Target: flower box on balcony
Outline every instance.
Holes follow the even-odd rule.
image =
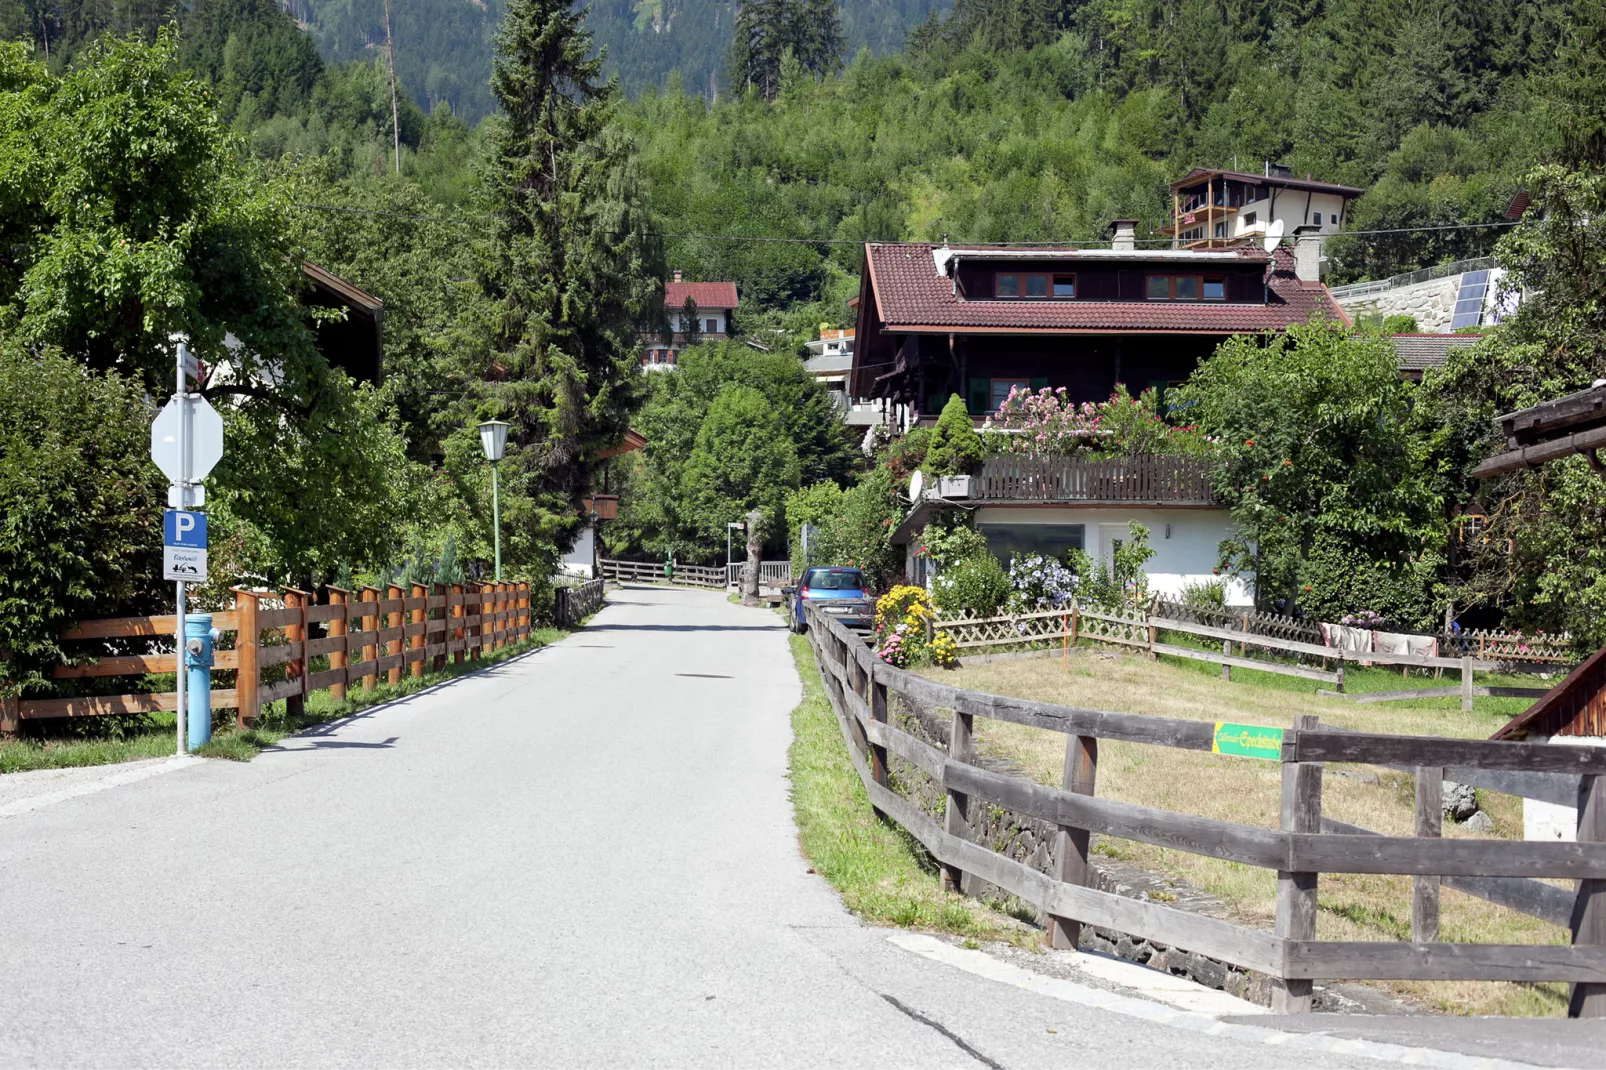
[[[936,490],[938,495],[943,498],[969,498],[972,494],[972,477],[968,475],[959,476],[943,476],[938,478]]]

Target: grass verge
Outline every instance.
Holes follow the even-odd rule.
[[[876,819],[849,755],[838,723],[825,696],[810,646],[802,635],[789,636],[804,698],[791,715],[794,740],[789,750],[790,779],[801,848],[811,867],[838,891],[849,910],[869,922],[955,934],[977,940],[1005,940],[1028,947],[1037,943],[1036,931],[1024,929],[975,900],[942,890],[935,866],[921,847],[894,825]]]
[[[291,721],[283,700],[265,706],[258,725],[240,731],[231,722],[214,728],[213,738],[194,753],[204,757],[248,761],[286,736],[312,725],[336,719],[499,663],[560,639],[568,632],[554,628],[536,628],[525,640],[471,661],[449,664],[443,669],[416,678],[405,676],[394,685],[380,681],[370,692],[352,688],[344,701],[335,701],[328,691],[315,691],[307,697],[304,715]],[[70,739],[26,738],[0,743],[0,774],[42,769],[111,764],[173,755],[175,747],[175,726],[172,712],[131,718],[105,719],[102,735]]]
[[[1332,725],[1391,733],[1486,738],[1510,716],[1486,706],[1467,713],[1439,700],[1361,706],[1283,687],[1288,678],[1234,670],[1232,682],[1220,681],[1218,666],[1203,674],[1192,666],[1098,649],[1073,649],[1064,665],[1059,657],[1000,662],[928,674],[963,688],[1072,706],[1209,721],[1231,721],[1286,726],[1294,713],[1315,713]],[[1097,794],[1112,799],[1267,828],[1277,828],[1281,779],[1277,763],[1101,740]],[[1237,922],[1259,928],[1273,928],[1276,875],[1271,871],[1136,842],[1096,837],[1093,851],[1182,879],[1220,899]],[[1410,938],[1410,877],[1324,873],[1319,886],[1318,938],[1326,940],[1398,940]],[[1323,783],[1323,813],[1394,836],[1413,834],[1414,781],[1402,771],[1330,763]],[[1481,982],[1378,982],[1382,988],[1453,1014],[1549,1015],[1565,1012],[1566,986]],[[1565,944],[1565,930],[1445,888],[1442,894],[1441,939],[1453,942]],[[984,753],[1011,759],[1038,782],[1058,785],[1063,768],[1064,735],[977,717],[975,742]],[[1521,800],[1479,791],[1480,804],[1493,820],[1493,829],[1481,835],[1447,823],[1445,836],[1522,838]]]

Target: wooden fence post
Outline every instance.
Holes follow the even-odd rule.
[[[305,713],[306,675],[305,644],[307,636],[305,609],[309,599],[308,592],[286,587],[282,589],[286,609],[300,609],[299,622],[285,625],[284,630],[288,642],[303,644],[303,656],[286,662],[286,679],[299,679],[301,683],[300,692],[286,697],[286,708],[287,720],[293,725]]]
[[[1079,604],[1073,601],[1071,614],[1070,645],[1076,645],[1079,637]]]
[[[1319,833],[1321,824],[1322,763],[1284,761],[1282,765],[1280,821],[1282,831],[1303,833]],[[1306,941],[1315,940],[1318,881],[1319,873],[1278,871],[1276,902],[1276,935],[1289,940]],[[1312,982],[1308,979],[1272,978],[1272,1009],[1274,1013],[1304,1013],[1312,1010]],[[1315,715],[1301,714],[1294,717],[1293,731],[1314,730],[1319,722]]]
[[[1439,767],[1418,767],[1415,772],[1415,835],[1419,837],[1439,837],[1442,833],[1443,768]],[[1417,943],[1437,942],[1439,937],[1441,878],[1437,876],[1417,875],[1412,877],[1412,942]]]
[[[20,726],[19,706],[20,700],[17,695],[6,693],[0,693],[0,738],[11,739],[17,736]]]
[[[408,611],[409,624],[413,626],[424,626],[428,615],[427,604],[428,590],[424,585],[415,583],[410,586],[410,597],[424,604]],[[415,660],[409,661],[408,673],[411,678],[421,678],[425,672],[425,659],[421,653]],[[426,639],[424,627],[420,627],[417,633],[408,637],[408,650],[422,651]]]
[[[470,589],[466,595],[465,612],[470,604],[474,607],[473,617],[476,623],[465,627],[465,634],[469,659],[476,660],[482,656],[484,607],[484,583],[469,584]]]
[[[342,612],[327,622],[326,633],[328,637],[342,640],[329,654],[330,670],[347,668],[349,660],[346,636],[348,635],[348,612],[342,607]],[[326,585],[328,604],[344,607],[349,604],[349,590]],[[344,674],[329,686],[331,698],[337,702],[344,701],[347,689],[347,680]]]
[[[1596,878],[1579,880],[1571,923],[1573,945],[1606,946],[1606,880]],[[1580,843],[1606,843],[1606,775],[1582,775],[1579,783],[1576,841]],[[1606,982],[1581,982],[1571,985],[1568,1015],[1575,1018],[1606,1018]]]
[[[1089,861],[1090,830],[1063,825],[1058,828],[1055,840],[1055,877],[1063,883],[1090,887],[1094,880]],[[1098,751],[1097,737],[1068,735],[1063,772],[1063,786],[1066,791],[1087,795],[1095,794]],[[1081,926],[1080,921],[1049,915],[1050,945],[1055,948],[1076,949],[1079,943]]]
[[[459,619],[466,616],[466,607],[464,603],[465,589],[464,584],[451,584],[449,590],[449,615],[454,621],[448,632],[450,641],[460,642],[466,639],[466,628]],[[461,664],[465,656],[465,650],[461,648],[451,653],[454,664]]]
[[[451,609],[449,605],[448,586],[442,583],[435,583],[431,588],[432,596],[442,600],[442,605],[434,612],[438,614],[435,619],[443,621],[451,615]],[[442,671],[448,661],[445,652],[434,656],[430,662],[431,671]],[[448,625],[438,632],[439,640],[436,645],[444,647],[452,636]],[[428,637],[430,633],[426,630],[426,646]]]
[[[532,624],[532,610],[531,589],[529,581],[522,581],[520,585],[520,602],[521,612],[520,616],[521,630],[521,638],[527,638],[533,629]]]
[[[1473,708],[1474,687],[1473,674],[1473,659],[1465,655],[1461,660],[1460,707],[1463,712],[1471,712]]]
[[[398,609],[386,613],[386,629],[397,629],[403,626],[404,615],[402,610]],[[402,637],[386,640],[385,646],[386,656],[393,656],[401,654],[403,647]],[[385,593],[386,601],[403,599],[403,588],[394,584],[388,584]],[[395,665],[387,670],[387,682],[391,684],[399,683],[401,672],[401,665]]]
[[[379,618],[376,610],[371,608],[362,616],[362,631],[373,632],[379,628]],[[364,663],[376,661],[378,654],[377,642],[363,644],[361,656]],[[362,690],[371,691],[377,683],[377,671],[372,668],[362,676]],[[372,586],[363,586],[361,600],[366,603],[376,603],[379,598],[379,589]]]
[[[237,664],[235,691],[237,698],[236,727],[242,729],[260,717],[258,653],[260,641],[260,629],[258,625],[258,600],[255,593],[241,588],[232,588],[237,627],[235,644]]]
[[[953,761],[971,763],[973,756],[973,715],[955,709],[952,716],[948,754]],[[964,839],[968,822],[968,794],[950,789],[946,793],[945,821],[944,827],[947,834]],[[941,884],[944,890],[963,892],[963,872],[955,866],[942,864]]]
[[[1221,679],[1224,681],[1230,681],[1231,677],[1231,665],[1224,661],[1221,667]],[[1224,657],[1231,657],[1231,639],[1222,639],[1222,653]]]
[[[1336,673],[1335,690],[1340,694],[1344,693],[1345,660],[1341,657],[1336,659]]]
[[[877,679],[877,666],[873,664],[869,673],[863,675],[867,688],[871,719],[883,725],[888,724],[888,688],[886,684]],[[870,763],[874,781],[884,787],[889,787],[888,752],[885,746],[872,744],[870,748]]]

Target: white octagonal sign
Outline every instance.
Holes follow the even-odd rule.
[[[151,428],[151,457],[163,473],[174,483],[194,483],[205,479],[223,454],[223,423],[221,417],[204,398],[195,395],[187,399],[173,396],[154,421]],[[186,409],[189,423],[190,463],[188,473],[181,472],[179,453],[180,422]]]

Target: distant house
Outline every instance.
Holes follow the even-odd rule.
[[[302,295],[302,304],[310,308],[330,309],[343,312],[344,318],[337,320],[310,320],[316,348],[332,366],[339,367],[359,381],[378,384],[383,378],[382,330],[383,301],[312,262],[302,262],[302,275],[307,285]]]
[[[957,246],[922,243],[872,243],[865,246],[852,369],[845,386],[854,399],[885,399],[908,407],[915,418],[933,418],[951,394],[959,394],[977,421],[997,409],[1012,388],[1064,387],[1073,401],[1104,401],[1119,382],[1132,391],[1181,383],[1221,342],[1234,335],[1282,331],[1317,317],[1349,322],[1317,278],[1318,233],[1301,229],[1293,246],[1268,251],[1259,245],[1197,250],[1137,248],[1132,220],[1117,221],[1111,248],[1043,248],[1004,245]]]
[[[847,391],[847,382],[852,369],[855,328],[833,329],[821,325],[819,339],[804,343],[809,356],[805,359],[805,368],[818,382],[829,390],[843,417],[844,423],[851,427],[868,427],[893,421],[897,414],[885,400],[869,401],[853,398]]]
[[[1359,188],[1295,177],[1287,166],[1268,164],[1262,175],[1217,169],[1196,168],[1170,185],[1173,199],[1173,214],[1170,227],[1155,233],[1172,238],[1173,248],[1219,248],[1256,241],[1271,235],[1290,235],[1299,227],[1313,227],[1320,237],[1338,232],[1346,216],[1348,203],[1365,192]]]
[[[1401,378],[1420,381],[1426,371],[1445,367],[1451,350],[1476,344],[1483,336],[1476,334],[1436,334],[1408,333],[1391,335],[1390,340],[1395,350],[1397,371]]]
[[[645,437],[633,430],[627,429],[620,442],[600,455],[602,479],[601,490],[590,494],[582,500],[582,514],[585,524],[574,545],[564,556],[558,570],[563,573],[592,579],[598,574],[597,567],[600,556],[597,536],[602,522],[617,519],[618,496],[613,490],[611,476],[611,458],[642,449],[647,443]]]
[[[664,304],[672,334],[670,342],[655,334],[644,334],[642,338],[644,348],[641,364],[649,370],[662,370],[676,366],[680,352],[694,336],[710,340],[724,340],[729,334],[731,315],[739,304],[734,282],[686,282],[678,269],[665,287]]]

